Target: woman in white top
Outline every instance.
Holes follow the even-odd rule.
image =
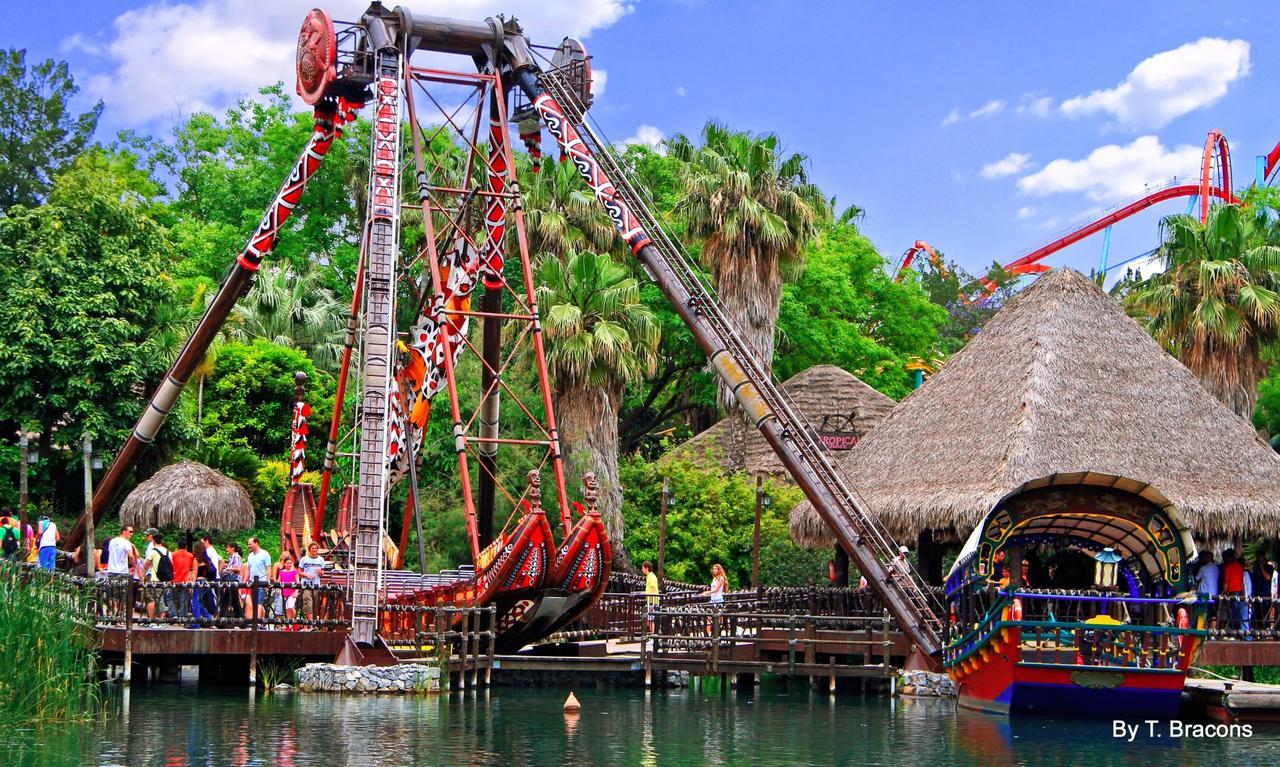
[[[714,605],[723,604],[726,591],[727,591],[727,579],[724,569],[720,564],[717,563],[712,565],[711,571],[713,576],[710,587],[707,591],[702,592],[702,596],[710,596],[710,603]]]

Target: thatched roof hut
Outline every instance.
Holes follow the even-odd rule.
[[[161,469],[134,489],[124,501],[120,514],[122,523],[138,528],[175,526],[185,530],[231,530],[252,528],[255,522],[254,509],[249,495],[239,483],[202,464],[184,460]]]
[[[851,447],[894,408],[895,402],[845,370],[831,365],[815,365],[793,376],[780,385],[811,424],[838,454]],[[729,472],[745,471],[751,474],[767,474],[789,479],[785,468],[757,429],[747,424],[741,416],[735,414],[725,418],[671,451],[667,456],[688,459],[702,466],[717,466]]]
[[[940,538],[962,539],[995,504],[1027,483],[1116,483],[1133,493],[1153,492],[1168,499],[1200,539],[1274,533],[1280,525],[1280,458],[1250,425],[1208,393],[1179,361],[1170,356],[1097,285],[1073,270],[1051,270],[1014,299],[934,377],[905,400],[841,462],[839,468],[877,518],[897,538],[908,541],[927,528]],[[806,501],[792,512],[792,534],[805,543],[827,545],[834,539],[820,534],[821,521]],[[1083,478],[1064,476],[1092,472]]]

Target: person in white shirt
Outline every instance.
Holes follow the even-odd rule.
[[[224,568],[223,559],[217,551],[208,535],[201,536],[202,543],[215,572],[215,579],[220,578]]]
[[[132,610],[133,606],[128,603],[126,586],[137,559],[137,552],[131,540],[134,531],[133,527],[125,525],[119,535],[109,541],[108,546],[107,578],[115,582],[116,586],[112,591],[113,611],[120,613],[127,609]]]
[[[301,604],[303,617],[314,619],[319,595],[314,589],[320,585],[321,573],[327,563],[319,554],[319,545],[313,541],[307,548],[307,554],[300,558],[298,565],[302,573]]]
[[[46,516],[42,516],[40,520],[40,530],[38,558],[39,566],[44,569],[52,571],[56,565],[57,544],[60,540],[60,535],[57,526]]]
[[[248,541],[249,553],[246,559],[249,581],[268,581],[271,562],[271,554],[261,547],[257,537],[251,537]],[[255,587],[257,592],[255,596],[259,621],[265,617],[265,605],[266,589],[261,587]]]

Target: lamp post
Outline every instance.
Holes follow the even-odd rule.
[[[94,461],[92,435],[86,432],[82,438],[85,510],[86,528],[85,526],[84,556],[86,564],[86,577],[93,578],[97,563],[94,553],[95,549],[94,539],[95,535],[94,519],[91,511],[93,492],[93,480],[92,473],[94,466]]]
[[[669,488],[669,480],[664,477],[661,495],[660,510],[660,521],[657,571],[659,582],[665,585],[665,559],[667,532],[667,508],[674,503]]]
[[[32,543],[26,538],[28,525],[29,488],[28,481],[29,466],[35,464],[38,460],[38,453],[30,452],[30,440],[37,436],[33,433],[19,430],[18,435],[18,441],[20,452],[19,515],[20,532],[23,542],[28,546]]]
[[[752,559],[752,587],[758,590],[760,586],[759,570],[760,562],[761,536],[761,521],[763,508],[771,505],[773,499],[762,489],[762,477],[757,474],[756,483]]]

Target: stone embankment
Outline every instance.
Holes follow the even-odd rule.
[[[923,671],[905,671],[900,675],[898,689],[901,695],[907,696],[953,698],[957,696],[957,690],[954,682],[946,674]]]
[[[409,694],[439,691],[441,673],[439,667],[422,664],[402,664],[391,666],[347,666],[323,663],[312,663],[304,666],[296,672],[297,689],[304,692],[343,692],[373,694]]]

